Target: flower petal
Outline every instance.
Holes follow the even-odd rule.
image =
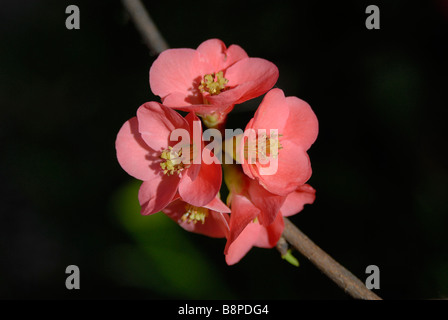
[[[211,201],[211,202],[206,205],[204,205],[204,207],[217,212],[226,213],[230,213],[231,211],[231,210],[228,206],[223,203],[221,199],[217,196]]]
[[[304,184],[296,189],[296,190],[287,196],[285,201],[280,209],[283,216],[290,216],[302,211],[305,204],[310,204],[314,203],[316,190],[308,184]]]
[[[265,228],[258,223],[250,222],[246,227],[240,234],[229,246],[225,259],[228,265],[232,265],[238,263],[250,250],[252,248],[259,237],[260,234]]]
[[[229,215],[225,213],[210,210],[208,217],[206,217],[204,223],[199,222],[195,223],[186,221],[182,221],[182,217],[186,212],[186,206],[189,204],[179,198],[169,204],[167,207],[163,209],[163,212],[187,231],[205,235],[211,237],[218,238],[222,238],[227,236],[229,228]],[[215,198],[212,202],[216,199],[220,201],[219,199]]]
[[[282,205],[286,198],[285,196],[280,196],[272,193],[268,191],[264,188],[255,180],[251,180],[248,190],[249,195],[251,200],[256,207],[260,209],[260,213],[259,218],[260,224],[267,226],[274,222],[275,219],[279,212]]]
[[[230,231],[224,251],[226,255],[230,246],[238,237],[247,226],[252,221],[259,215],[260,211],[247,197],[237,194],[232,195],[232,201],[231,208],[232,210],[230,218]]]
[[[207,164],[204,161],[201,165],[200,170],[196,178],[193,180],[189,174],[184,174],[179,185],[179,192],[182,198],[187,202],[195,206],[203,206],[209,203],[217,194],[221,186],[222,176],[221,165],[216,163]]]
[[[269,225],[262,228],[257,239],[254,244],[254,246],[262,248],[272,248],[276,245],[282,234],[284,229],[284,223],[282,215],[278,214],[273,222]]]
[[[173,92],[167,95],[163,100],[163,104],[168,107],[178,110],[190,112],[197,110],[192,107],[203,108],[207,107],[210,108],[210,105],[204,104],[203,97],[198,88],[196,87],[200,85],[195,85],[191,92],[187,95],[181,92]]]
[[[235,63],[226,70],[224,77],[230,81],[226,84],[233,89],[231,89],[226,92],[234,91],[233,95],[237,97],[239,96],[238,100],[233,103],[238,104],[259,96],[265,93],[274,86],[277,81],[279,74],[278,69],[272,62],[259,58],[244,58]],[[214,103],[217,98],[222,94],[210,97],[210,102]]]
[[[279,214],[274,222],[267,227],[263,226],[256,222],[249,223],[236,239],[231,244],[225,258],[228,265],[232,265],[240,261],[250,250],[254,246],[262,248],[272,248],[276,245],[282,234],[284,227],[283,217]]]
[[[149,148],[142,138],[138,130],[138,121],[136,117],[135,117],[124,123],[117,135],[116,142],[115,142],[118,161],[123,169],[130,175],[140,180],[147,180],[152,177],[152,175],[149,168],[151,163],[148,156],[154,152],[151,148]]]
[[[273,159],[270,161],[278,161],[277,169],[275,173],[270,175],[264,174],[260,174],[261,166],[257,164],[257,168],[258,172],[256,176],[260,184],[266,189],[272,193],[284,196],[296,190],[296,188],[303,184],[311,177],[312,171],[308,154],[299,147],[287,140],[286,141],[282,140],[283,149],[281,149],[277,159]]]
[[[224,110],[227,106],[204,104],[202,95],[195,97],[191,97],[187,100],[185,100],[185,96],[180,93],[176,92],[169,95],[165,98],[164,103],[167,106],[169,106],[176,110],[188,112],[194,112],[198,114],[208,114]]]
[[[140,107],[137,111],[139,130],[145,143],[156,151],[161,151],[167,148],[168,146],[173,144],[170,140],[170,135],[173,130],[182,128],[183,129],[188,130],[188,125],[186,120],[178,113],[172,109],[156,102],[147,102]]]
[[[248,57],[248,56],[244,49],[237,45],[234,44],[229,46],[226,52],[226,58],[224,66],[225,69],[232,65],[238,61]]]
[[[169,94],[173,92],[179,92],[185,95],[185,97],[189,95],[189,89],[192,87],[194,79],[203,75],[199,71],[192,68],[196,59],[198,59],[198,53],[193,49],[182,48],[180,49],[169,49],[164,51],[159,55],[150,68],[149,77],[150,86],[153,93],[159,96],[163,99]]]
[[[273,129],[278,130],[278,134],[283,134],[284,129],[289,120],[288,120],[290,115],[289,106],[282,90],[277,88],[274,88],[267,93],[260,104],[254,116],[254,121],[252,125],[252,128],[257,131],[260,129],[265,129],[268,134],[272,128]],[[297,123],[293,123],[297,127]]]
[[[214,72],[218,72],[223,70],[233,64],[237,61],[242,59],[248,57],[246,52],[240,47],[236,45],[231,45],[227,50],[225,44],[221,40],[217,39],[211,39],[203,42],[197,49],[200,54],[201,60],[213,66]]]
[[[143,215],[147,215],[155,213],[160,211],[163,209],[172,201],[176,194],[179,181],[179,177],[176,175],[171,175],[155,174],[151,180],[144,181],[140,187],[138,196],[141,207],[141,212]]]
[[[286,97],[286,101],[289,107],[289,115],[287,124],[282,133],[284,139],[287,139],[302,147],[306,152],[316,140],[318,133],[318,119],[308,103],[296,97]]]
[[[202,151],[204,148],[204,142],[202,138],[202,124],[198,117],[192,112],[185,117],[185,119],[188,125],[189,143],[190,146],[188,152],[194,153],[189,155],[192,160],[190,163],[190,167],[185,172],[191,180],[195,180],[200,170],[202,162]],[[193,145],[193,149],[191,149],[191,145]]]

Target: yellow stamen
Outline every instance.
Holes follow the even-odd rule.
[[[271,134],[268,138],[264,132],[262,135],[255,139],[256,143],[252,146],[247,140],[244,146],[244,159],[248,160],[249,155],[256,156],[251,160],[254,162],[258,160],[265,160],[269,158],[278,158],[279,150],[283,148],[281,144],[279,138],[283,135]]]
[[[189,167],[189,164],[186,165],[183,161],[182,153],[182,149],[179,149],[179,151],[175,151],[171,146],[161,152],[160,158],[166,161],[160,163],[161,168],[164,174],[171,175],[175,173],[179,174],[185,169]],[[192,152],[190,152],[190,161],[192,157]]]
[[[206,74],[203,78],[199,87],[199,89],[202,93],[207,92],[211,95],[216,95],[220,93],[224,90],[226,89],[226,84],[230,81],[223,77],[223,73],[221,70],[220,72],[211,74]]]
[[[203,225],[205,222],[206,217],[208,217],[209,213],[209,209],[202,207],[196,207],[189,204],[188,203],[185,207],[186,213],[180,218],[183,222],[187,221],[188,223],[192,222],[195,224],[199,221],[201,221]]]

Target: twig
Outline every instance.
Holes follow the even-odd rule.
[[[288,254],[289,245],[285,238],[282,235],[278,241],[276,245],[276,247],[282,257],[283,257]]]
[[[377,300],[382,300],[376,294],[366,288],[363,283],[321,249],[315,244],[293,224],[289,220],[284,218],[285,226],[282,241],[278,247],[279,251],[284,255],[287,249],[287,243],[283,241],[286,240],[305,256],[332,280],[353,297],[358,299]],[[140,0],[121,0],[129,13],[142,37],[153,54],[158,54],[169,48],[169,47],[150,17]]]
[[[302,254],[306,257],[320,270],[325,274],[341,288],[343,289],[354,298],[368,300],[382,300],[380,297],[365,287],[365,286],[362,282],[319,247],[297,228],[291,221],[286,218],[284,218],[285,229],[284,227],[283,237]]]
[[[134,22],[136,27],[142,36],[144,41],[149,48],[151,53],[152,54],[156,55],[169,48],[168,44],[166,42],[154,23],[146,10],[142,4],[140,0],[122,0],[123,5],[127,10]]]

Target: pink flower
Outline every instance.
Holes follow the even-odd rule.
[[[246,52],[240,47],[234,44],[227,48],[221,40],[212,39],[204,42],[195,50],[186,48],[178,49],[169,49],[161,53],[154,62],[150,70],[150,86],[153,93],[160,96],[164,105],[180,110],[193,111],[202,116],[213,114],[222,118],[226,114],[231,111],[234,105],[262,95],[274,86],[278,78],[278,70],[276,66],[267,60],[256,58],[249,58]]]
[[[229,190],[229,195],[227,201],[231,208],[230,227],[226,245],[224,252],[226,253],[231,244],[235,241],[247,226],[256,218],[262,226],[269,226],[275,221],[281,208],[284,204],[287,198],[286,196],[280,196],[271,193],[258,184],[256,180],[251,179],[244,174],[238,165],[224,165],[224,178]]]
[[[220,188],[222,178],[221,167],[217,161],[208,165],[191,156],[203,151],[202,130],[200,121],[192,112],[184,118],[175,111],[156,102],[148,102],[139,107],[137,111],[137,116],[132,118],[124,124],[117,135],[116,144],[117,157],[120,164],[125,171],[132,176],[143,181],[139,191],[139,199],[142,209],[142,214],[146,215],[158,212],[167,206],[174,198],[178,191],[183,200],[195,206],[202,206],[208,204],[214,199]],[[179,149],[177,141],[171,141],[170,136],[175,129],[182,129],[188,134],[189,140],[184,143],[183,147],[190,150],[190,156],[182,155],[183,149]],[[192,139],[199,134],[199,141]]]
[[[285,97],[283,91],[279,89],[272,89],[265,96],[255,114],[246,127],[244,141],[240,145],[240,160],[245,174],[256,180],[267,190],[272,193],[285,196],[292,192],[305,183],[310,178],[312,171],[307,151],[317,138],[318,130],[318,121],[310,106],[304,101],[296,97]]]
[[[220,238],[227,237],[229,230],[229,224],[228,226],[230,209],[220,200],[219,196],[216,196],[211,202],[201,207],[194,206],[182,200],[180,197],[171,202],[168,206],[163,209],[163,212],[180,225],[184,229],[190,232],[202,234],[211,237]]]
[[[279,213],[271,224],[267,226],[265,226],[259,223],[258,218],[249,223],[239,235],[229,246],[226,255],[226,261],[229,266],[238,262],[249,252],[252,247],[268,248],[272,248],[276,245],[282,234],[284,227],[283,217],[293,215],[301,211],[305,204],[312,204],[315,199],[315,190],[309,185],[305,184],[297,189],[286,197],[286,200],[281,207]],[[239,205],[239,203],[235,204],[232,204],[232,210],[231,221],[232,219],[234,207]],[[250,207],[249,202],[246,206]]]

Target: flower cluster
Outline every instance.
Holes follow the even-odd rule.
[[[283,217],[292,215],[302,210],[304,205],[314,203],[315,190],[306,183],[311,175],[311,166],[307,151],[317,138],[318,122],[314,113],[306,102],[296,97],[285,97],[283,91],[274,87],[279,75],[277,67],[267,60],[249,57],[241,47],[233,44],[227,48],[223,42],[217,39],[204,41],[197,49],[170,49],[161,53],[150,68],[149,81],[152,92],[161,98],[161,102],[147,102],[138,108],[136,116],[127,121],[121,128],[116,139],[117,158],[123,169],[132,176],[143,181],[138,194],[142,214],[147,215],[162,211],[186,230],[227,240],[224,251],[226,262],[230,265],[236,263],[253,247],[271,248],[275,246],[283,231]],[[244,130],[229,137],[224,129],[227,116],[237,105],[265,94],[264,98]],[[223,183],[229,192],[225,203],[221,200],[220,193]],[[213,135],[213,141],[205,145],[209,135]],[[186,112],[185,118],[175,110]],[[222,144],[222,135],[225,131],[226,139]],[[203,131],[203,124],[209,129]]]

